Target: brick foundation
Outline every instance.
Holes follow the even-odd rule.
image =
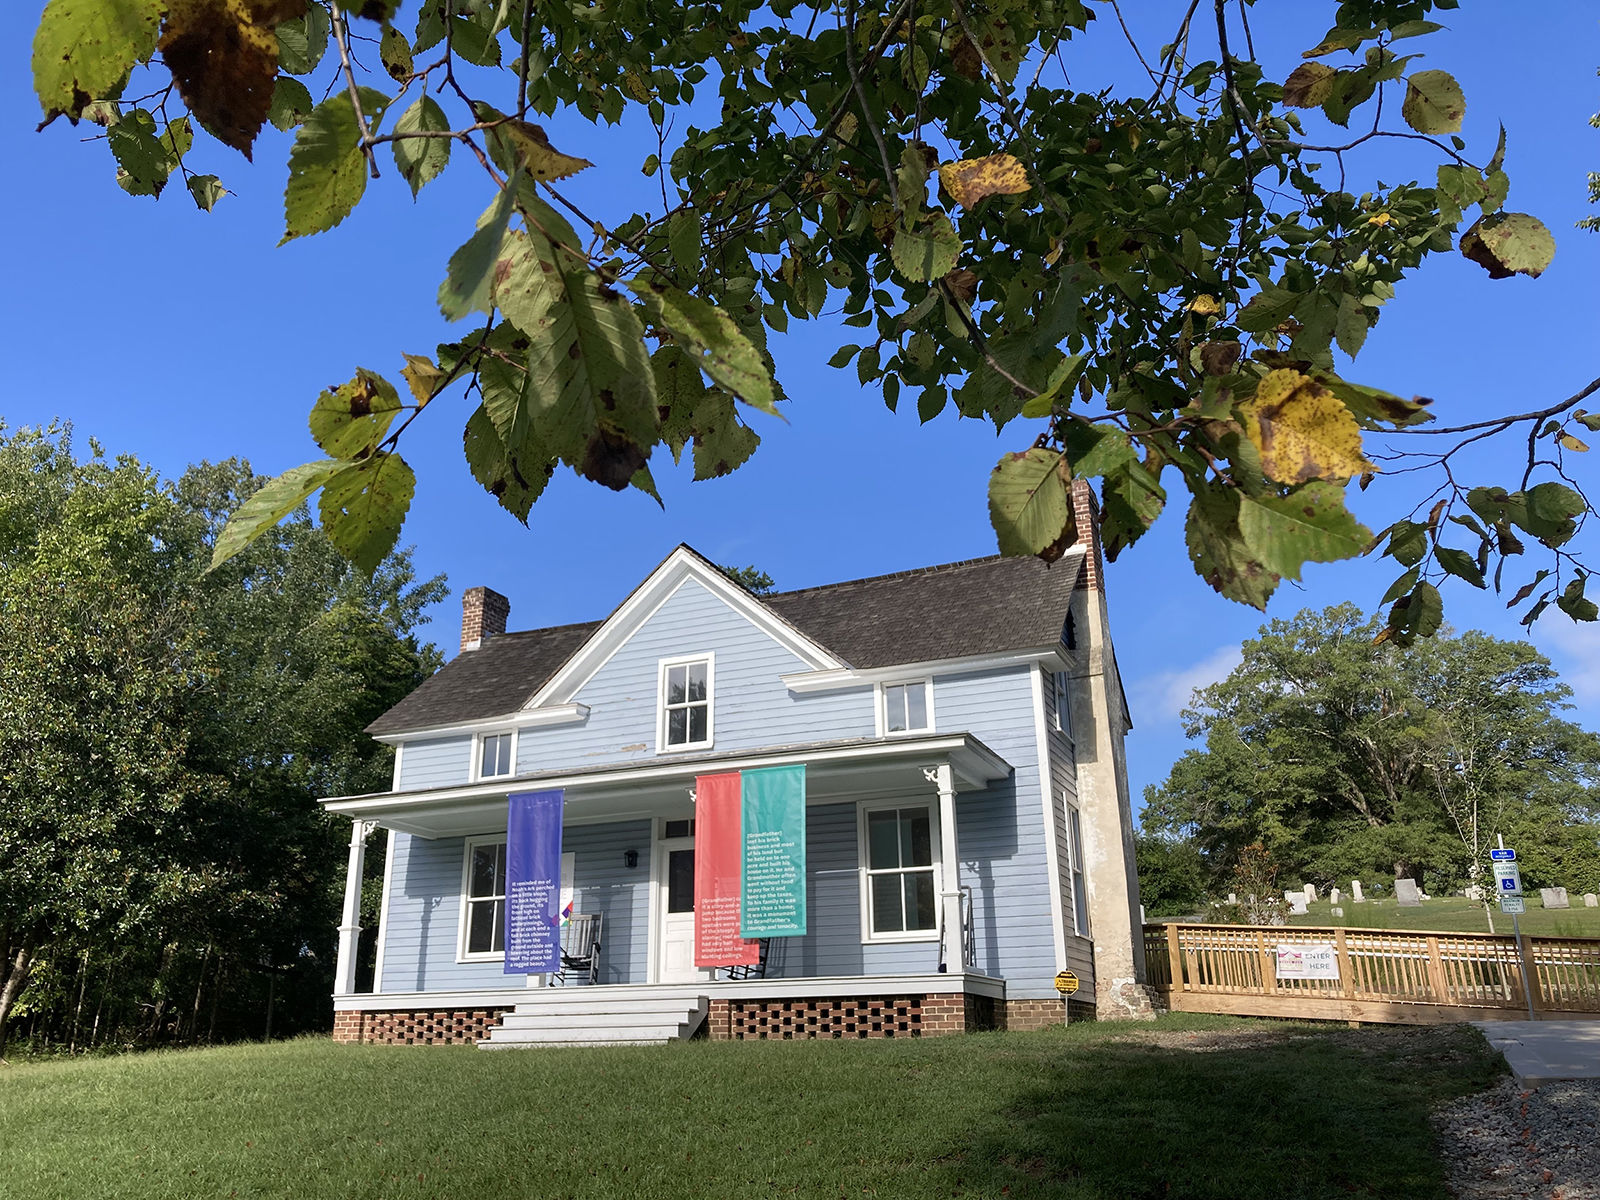
[[[712,999],[707,1019],[707,1034],[713,1040],[776,1040],[861,1039],[935,1036],[1000,1028],[1004,1002],[976,994],[951,993],[880,997],[830,997],[786,1000]]]
[[[1004,1028],[1013,1031],[1037,1030],[1064,1024],[1067,1014],[1061,1000],[1045,998],[1027,999],[1017,998],[1004,1001]],[[1074,1023],[1096,1019],[1096,1006],[1088,1001],[1073,999],[1070,1003],[1070,1021]]]
[[[479,1010],[336,1011],[333,1034],[334,1042],[421,1045],[450,1044],[471,1044],[487,1038],[511,1006]]]

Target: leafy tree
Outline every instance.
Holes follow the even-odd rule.
[[[1225,680],[1198,691],[1184,717],[1186,733],[1206,744],[1183,755],[1161,787],[1146,790],[1145,829],[1192,836],[1220,870],[1257,842],[1283,866],[1323,885],[1384,870],[1399,875],[1433,873],[1437,886],[1456,887],[1477,880],[1487,848],[1498,833],[1530,845],[1536,830],[1569,829],[1561,878],[1530,868],[1530,883],[1574,884],[1600,862],[1595,846],[1600,788],[1600,739],[1559,716],[1571,691],[1534,647],[1473,632],[1443,636],[1405,652],[1374,637],[1383,624],[1347,604],[1271,622],[1243,646],[1243,661]]]
[[[990,481],[990,512],[1003,553],[1057,557],[1073,537],[1069,479],[1100,478],[1109,557],[1137,541],[1176,495],[1187,492],[1186,543],[1196,571],[1226,597],[1263,608],[1281,580],[1379,544],[1400,568],[1383,634],[1404,644],[1441,628],[1443,579],[1498,589],[1531,538],[1546,561],[1514,595],[1528,622],[1554,604],[1581,621],[1598,616],[1573,539],[1590,509],[1569,468],[1600,416],[1580,408],[1600,379],[1568,399],[1463,425],[1435,427],[1428,407],[1336,370],[1334,348],[1354,359],[1400,283],[1431,255],[1457,249],[1496,278],[1537,277],[1553,259],[1555,240],[1536,216],[1508,210],[1507,141],[1471,149],[1460,135],[1467,99],[1450,73],[1418,63],[1453,0],[1350,0],[1328,8],[1333,26],[1290,72],[1256,57],[1251,4],[1174,5],[1166,46],[1132,46],[1149,77],[1093,94],[1070,88],[1066,58],[1132,38],[1116,7],[1079,0],[870,0],[552,5],[520,0],[421,0],[401,25],[394,0],[49,0],[34,39],[34,81],[46,118],[99,123],[125,191],[156,197],[176,178],[206,211],[227,194],[219,176],[194,172],[203,133],[247,156],[266,145],[265,124],[291,131],[283,239],[307,237],[344,222],[389,166],[414,193],[456,163],[481,174],[487,207],[442,272],[439,311],[477,326],[431,355],[403,354],[406,393],[365,367],[315,399],[310,425],[324,457],[281,475],[243,506],[215,549],[220,563],[321,489],[318,515],[333,546],[367,571],[395,544],[415,486],[398,446],[407,429],[465,395],[464,451],[475,479],[521,520],[560,466],[608,487],[655,491],[656,448],[691,455],[697,480],[736,470],[760,445],[749,410],[776,413],[785,396],[765,347],[769,336],[838,308],[859,337],[831,359],[926,421],[948,409],[1004,427],[1021,415],[1050,421],[1000,460]],[[612,125],[635,113],[657,129],[659,146],[605,212],[581,211],[561,184],[593,163],[557,149],[529,118],[563,110]],[[1395,446],[1437,475],[1439,491],[1374,536],[1345,508],[1345,486],[1379,479],[1373,460]],[[1474,485],[1450,461],[1463,446],[1503,435],[1527,462]],[[1385,138],[1410,155],[1415,182],[1356,181],[1353,149]],[[689,105],[713,87],[722,104],[713,121]]]
[[[1194,841],[1141,832],[1136,839],[1136,856],[1140,898],[1149,920],[1191,916],[1205,905],[1211,881],[1202,853]]]
[[[348,829],[319,812],[318,797],[387,788],[393,753],[364,735],[364,726],[428,676],[441,659],[414,635],[424,608],[444,595],[443,580],[417,582],[407,554],[392,555],[371,575],[353,569],[301,512],[215,572],[207,573],[212,544],[228,515],[263,483],[244,463],[201,464],[167,485],[132,460],[76,459],[64,430],[24,431],[0,438],[0,842],[0,933],[7,957],[0,1006],[28,1017],[30,1030],[65,1041],[145,1041],[261,1033],[269,1006],[278,1031],[324,1027]]]
[[[775,589],[775,582],[770,575],[752,565],[742,567],[723,566],[720,568],[727,577],[758,596],[770,595]]]

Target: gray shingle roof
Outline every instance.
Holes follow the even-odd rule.
[[[1060,638],[1083,557],[1074,553],[1051,565],[1034,558],[988,557],[770,595],[761,599],[772,611],[852,668],[870,669],[1053,646]],[[390,734],[491,718],[513,712],[529,700],[604,623],[597,621],[495,636],[470,653],[460,654],[396,706],[367,727],[371,734]]]

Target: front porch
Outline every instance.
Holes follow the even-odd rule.
[[[1054,1014],[1041,1013],[1036,1005],[1020,1002],[1015,1022],[1007,1009],[1005,982],[982,975],[936,973],[892,976],[697,981],[689,984],[632,985],[398,994],[361,993],[336,996],[335,1041],[389,1044],[480,1044],[492,1049],[515,1045],[657,1044],[699,1035],[716,1040],[794,1040],[917,1037],[1005,1028],[1028,1028],[1061,1020],[1061,1003],[1054,1001]]]

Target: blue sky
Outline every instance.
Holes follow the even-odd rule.
[[[317,457],[304,417],[317,392],[365,365],[396,378],[402,350],[425,352],[450,335],[432,300],[446,261],[489,199],[477,171],[459,163],[414,201],[390,164],[351,219],[329,233],[278,248],[288,136],[265,130],[253,166],[214,144],[194,156],[233,191],[207,216],[176,187],[158,202],[121,193],[106,148],[61,121],[39,134],[28,59],[38,0],[1,12],[0,151],[13,183],[4,193],[5,320],[13,346],[0,418],[12,427],[63,418],[114,453],[130,453],[172,475],[194,460],[241,455],[268,473]],[[410,430],[403,449],[421,479],[405,535],[424,573],[446,572],[454,590],[483,583],[511,597],[514,629],[593,618],[608,611],[680,540],[721,562],[759,565],[787,589],[993,553],[984,488],[998,454],[1028,445],[1035,433],[1021,421],[1003,431],[947,413],[924,427],[909,410],[896,416],[825,359],[852,333],[824,319],[773,340],[788,394],[787,425],[754,415],[764,445],[751,464],[727,479],[692,484],[690,468],[653,463],[666,511],[638,493],[615,494],[560,473],[523,529],[472,482],[459,447],[467,407],[435,406]],[[1443,16],[1452,29],[1416,45],[1466,89],[1468,151],[1487,159],[1500,121],[1509,132],[1510,207],[1538,214],[1556,234],[1558,257],[1542,279],[1495,282],[1456,254],[1440,255],[1398,293],[1349,376],[1406,394],[1430,395],[1449,423],[1543,405],[1577,391],[1595,375],[1595,284],[1600,238],[1572,228],[1585,212],[1585,172],[1600,168],[1600,135],[1587,121],[1600,104],[1596,11],[1589,4],[1541,4],[1537,21],[1509,3],[1480,3]],[[1263,618],[1214,594],[1191,573],[1182,545],[1181,512],[1173,512],[1108,571],[1113,630],[1135,720],[1128,753],[1134,793],[1161,779],[1184,745],[1177,717],[1190,688],[1223,675]],[[598,164],[573,182],[573,198],[611,218],[652,204],[639,165],[656,147],[647,129],[611,130],[560,116],[547,124],[554,144]],[[1551,612],[1533,634],[1578,692],[1577,720],[1600,727],[1600,634]],[[1396,571],[1366,561],[1308,568],[1304,585],[1281,588],[1270,616],[1350,599],[1371,609]],[[1260,5],[1253,17],[1256,42],[1275,78],[1283,78],[1331,21],[1332,4]],[[1144,78],[1105,17],[1065,59],[1074,87],[1088,90]],[[1446,592],[1451,622],[1512,637],[1518,629],[1499,601],[1461,587]],[[1352,178],[1431,179],[1434,162],[1379,145],[1352,161]],[[1414,479],[1381,478],[1352,505],[1376,528],[1416,502]],[[1128,5],[1137,32],[1159,46],[1184,4]],[[458,614],[454,596],[439,609],[430,636],[453,650]],[[1501,482],[1514,447],[1474,460],[1475,480]]]

